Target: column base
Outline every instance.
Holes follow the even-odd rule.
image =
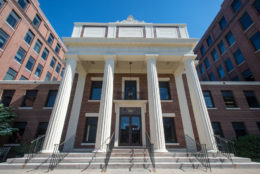
[[[108,150],[100,149],[96,149],[92,151],[95,153],[106,153],[107,151]]]
[[[40,153],[51,154],[53,153],[53,150],[44,150],[40,151]]]
[[[164,153],[169,151],[166,149],[155,149],[154,152],[157,153]]]

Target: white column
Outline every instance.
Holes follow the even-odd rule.
[[[182,75],[182,72],[178,72],[174,74],[175,78],[176,86],[177,90],[178,98],[181,114],[182,122],[184,130],[184,134],[189,136],[190,137],[194,140],[195,140],[194,135],[192,124],[190,116],[189,107],[188,109],[188,104],[184,87]],[[196,149],[196,145],[194,144],[192,144],[186,141],[186,148],[190,150],[194,150]]]
[[[78,77],[75,94],[73,101],[72,109],[71,111],[70,118],[67,131],[65,140],[65,144],[63,150],[67,152],[72,151],[74,146],[75,141],[75,137],[77,129],[78,122],[79,118],[82,100],[84,91],[86,76],[87,74],[83,67],[80,65],[78,65],[77,68]]]
[[[163,123],[162,113],[160,96],[159,89],[159,85],[157,72],[156,65],[156,56],[148,55],[147,56],[147,71],[148,87],[149,107],[150,132],[151,140],[154,145],[154,148],[155,152],[165,152],[167,151],[165,145],[165,139]]]
[[[215,140],[214,135],[209,116],[208,112],[203,95],[200,84],[197,74],[194,62],[194,60],[190,58],[188,58],[185,62],[185,67],[188,83],[191,98],[195,119],[197,128],[200,142],[202,144],[206,144],[208,150],[211,151],[217,151],[217,148]]]
[[[103,81],[102,87],[102,91],[100,103],[99,114],[97,131],[96,142],[95,147],[96,151],[102,152],[106,152],[107,144],[109,141],[111,133],[111,123],[112,115],[113,97],[113,93],[114,73],[114,58],[112,57],[107,57],[105,61],[105,67]]]
[[[61,138],[62,134],[68,106],[70,98],[72,86],[77,62],[75,59],[70,58],[66,60],[66,66],[63,78],[60,85],[59,89],[53,109],[46,134],[45,140],[43,146],[42,152],[45,153],[52,153],[54,149],[54,145],[60,143]]]

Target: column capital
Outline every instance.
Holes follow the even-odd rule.
[[[145,59],[146,61],[153,58],[156,59],[158,59],[159,55],[160,54],[145,54]]]

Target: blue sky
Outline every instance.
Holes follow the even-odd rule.
[[[113,22],[126,19],[129,14],[133,15],[135,19],[142,21],[154,23],[187,23],[190,37],[195,38],[201,38],[204,33],[219,10],[223,0],[72,0],[39,0],[41,8],[49,20],[60,37],[67,37],[71,35],[73,27],[73,22]]]

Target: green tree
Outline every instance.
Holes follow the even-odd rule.
[[[17,116],[17,115],[14,111],[14,109],[7,107],[6,107],[2,104],[0,104],[0,136],[9,136],[13,134],[13,132],[18,131],[18,129],[16,128],[12,128],[9,123],[13,121]]]

